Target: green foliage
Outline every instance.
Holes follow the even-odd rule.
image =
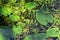
[[[9,37],[12,38],[14,38],[12,34],[12,30],[7,26],[0,26],[0,40],[10,40]]]
[[[39,23],[43,25],[47,25],[48,22],[52,23],[53,21],[53,17],[50,13],[46,13],[46,11],[44,10],[40,10],[36,12],[36,18]]]
[[[9,0],[11,4],[12,3],[14,3],[18,0]]]
[[[15,37],[17,36],[15,35],[20,35],[21,34],[23,29],[21,28],[23,28],[21,24],[19,23],[17,23],[16,26],[14,24],[12,29]]]
[[[12,9],[6,6],[2,7],[2,15],[6,16],[11,14],[12,10]]]
[[[59,31],[60,27],[59,29],[60,25],[60,13],[59,15],[60,11],[58,7],[56,10],[55,6],[56,8],[57,2],[56,4],[57,0],[6,0],[8,1],[4,0],[0,0],[0,40],[8,40],[12,39],[13,40],[14,39],[15,40],[15,38],[17,37],[17,39],[16,40],[19,40],[22,38],[24,39],[21,39],[22,40],[48,40],[49,37],[58,37],[59,40],[60,40],[60,29]],[[60,1],[58,2],[59,4],[60,2]]]
[[[30,10],[36,7],[36,3],[32,2],[28,2],[27,4],[26,2],[25,8],[29,10]]]
[[[33,35],[30,35],[26,37],[25,38],[24,40],[35,40]]]
[[[9,17],[12,21],[16,21],[20,20],[20,17],[17,15],[10,15]]]
[[[0,29],[0,40],[6,40],[4,36],[1,31]]]
[[[58,37],[59,36],[59,32],[58,28],[50,28],[47,30],[47,34],[51,37]]]
[[[46,33],[38,33],[40,34],[31,35],[27,36],[24,40],[44,40],[49,37],[48,36]]]

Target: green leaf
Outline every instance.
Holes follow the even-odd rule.
[[[0,6],[0,16],[2,12],[2,6]]]
[[[47,33],[38,33],[40,34],[31,35],[27,36],[24,40],[45,40],[47,37],[48,39],[48,37]]]
[[[36,7],[36,3],[32,2],[28,2],[27,4],[26,2],[25,8],[29,10],[30,10]]]
[[[2,14],[5,16],[10,15],[12,11],[11,8],[5,6],[3,7],[2,8]]]
[[[10,28],[3,28],[3,26],[0,26],[1,27],[0,30],[0,40],[10,40],[10,38],[13,38],[12,31],[11,32]],[[4,27],[5,27],[5,26],[4,25]]]
[[[47,38],[48,38],[48,37],[47,33],[41,33],[34,35],[35,39],[36,40],[43,40]]]
[[[43,25],[47,25],[48,22],[52,23],[53,22],[53,18],[51,14],[45,12],[47,11],[44,10],[40,10],[36,12],[36,18],[39,23]]]
[[[20,20],[20,16],[16,15],[10,15],[9,17],[12,21],[16,21]]]
[[[35,40],[33,35],[30,35],[26,37],[25,38],[24,40]]]
[[[4,36],[1,31],[0,29],[0,40],[6,40]]]
[[[51,37],[58,37],[59,35],[59,33],[58,28],[49,28],[47,31],[47,35],[49,35]]]
[[[9,0],[11,4],[12,3],[14,3],[18,0]]]
[[[23,5],[25,4],[25,0],[20,0],[20,4]]]
[[[15,36],[21,34],[23,29],[22,30],[22,25],[18,23],[17,22],[17,26],[14,25],[12,29],[15,37],[17,37]]]

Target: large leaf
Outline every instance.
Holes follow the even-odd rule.
[[[58,28],[49,28],[47,31],[47,35],[49,35],[51,37],[58,37],[59,35],[59,33]]]
[[[10,15],[9,17],[12,21],[16,21],[20,20],[20,16],[16,15]]]
[[[48,36],[46,33],[41,33],[34,35],[30,35],[25,38],[24,40],[44,40],[49,37]]]
[[[50,14],[45,12],[47,11],[44,10],[40,10],[36,12],[36,18],[39,23],[43,25],[47,25],[48,22],[52,23],[53,21],[53,16]]]
[[[29,10],[30,10],[36,7],[36,3],[32,2],[28,2],[27,4],[26,2],[25,8]]]
[[[12,32],[12,30],[6,26],[0,26],[1,27],[0,30],[0,40],[9,40],[11,39],[9,38],[14,39]]]
[[[0,28],[0,40],[6,40],[4,35],[2,33]]]

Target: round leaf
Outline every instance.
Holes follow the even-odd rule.
[[[51,14],[45,12],[47,11],[43,10],[39,10],[41,11],[37,11],[36,14],[36,18],[39,23],[43,25],[47,25],[48,22],[52,23],[53,22],[53,18]]]

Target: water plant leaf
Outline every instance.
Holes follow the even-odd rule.
[[[39,23],[43,25],[47,25],[48,22],[52,23],[53,21],[53,17],[50,13],[46,13],[46,11],[44,10],[40,10],[36,12],[36,18]]]
[[[11,8],[5,6],[3,7],[2,8],[2,14],[5,16],[10,15],[12,11]]]
[[[51,37],[58,37],[59,36],[59,32],[58,28],[49,28],[47,31],[47,35],[49,35]]]
[[[31,35],[27,36],[24,40],[45,40],[47,37],[48,39],[48,37],[47,33],[38,33],[40,34]]]
[[[29,10],[30,10],[36,7],[36,4],[33,2],[28,2],[27,4],[26,2],[25,8]]]
[[[18,23],[16,27],[15,24],[12,29],[15,37],[17,37],[15,36],[21,34],[23,29],[22,30],[22,25]]]
[[[16,15],[10,15],[9,17],[12,21],[16,21],[20,20],[20,16]]]

